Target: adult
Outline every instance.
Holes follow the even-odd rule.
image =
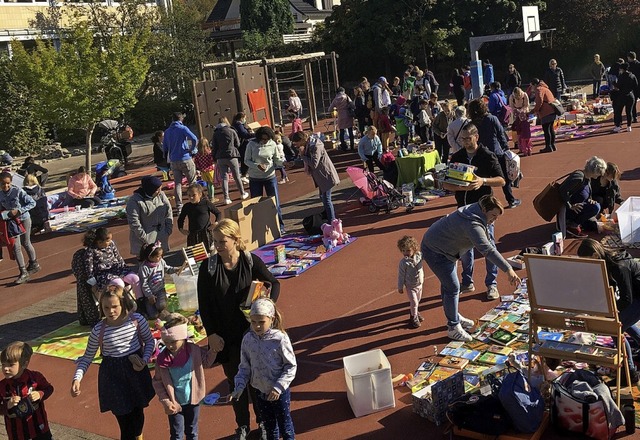
[[[404,73],[402,87],[403,96],[408,100],[413,96],[416,85],[417,78],[414,76],[410,70],[406,70]]]
[[[280,158],[275,140],[275,133],[269,126],[264,126],[257,129],[255,134],[255,138],[248,142],[243,162],[248,166],[249,184],[249,188],[251,197],[260,197],[265,194],[269,197],[275,197],[275,200],[281,232],[284,236],[285,230],[279,199],[278,186],[275,171],[276,167],[284,166],[284,161]]]
[[[470,120],[466,117],[466,107],[462,106],[457,106],[454,111],[454,120],[450,122],[447,128],[447,140],[450,147],[450,152],[454,153],[464,148],[460,142],[459,137],[461,133],[463,128]]]
[[[371,125],[369,122],[369,110],[366,105],[366,97],[364,92],[361,87],[356,87],[354,90],[355,113],[358,124],[358,130],[361,135],[363,134],[366,126]]]
[[[638,80],[639,84],[634,91],[634,98],[634,102],[631,108],[632,112],[632,122],[637,124],[637,108],[635,104],[635,100],[640,99],[640,61],[638,60],[634,51],[629,51],[627,55],[627,59],[629,67],[628,69]]]
[[[489,59],[486,59],[482,61],[483,73],[483,78],[485,90],[489,89],[490,84],[495,81],[494,72],[494,70],[492,64],[491,64]]]
[[[428,97],[432,91],[431,83],[425,72],[419,69],[418,68],[415,72],[416,77],[414,85],[414,94],[418,87],[421,87],[421,89]]]
[[[151,140],[153,143],[153,151],[154,163],[158,169],[169,171],[170,166],[167,160],[167,156],[163,149],[164,130],[157,130],[151,138]]]
[[[592,78],[593,92],[592,94],[594,99],[598,97],[599,95],[602,79],[606,69],[603,63],[601,62],[599,54],[594,54],[593,58],[593,62],[590,67],[590,73]]]
[[[249,180],[247,176],[248,168],[244,163],[243,159],[245,154],[247,144],[254,136],[253,130],[252,130],[246,126],[246,115],[244,112],[240,112],[235,115],[234,116],[231,127],[236,131],[240,140],[240,146],[239,150],[241,159],[240,162],[240,170],[242,177],[241,179],[244,184],[249,184]]]
[[[382,112],[384,108],[388,108],[391,104],[390,91],[387,80],[384,76],[381,76],[373,87],[372,90],[375,108],[375,111],[372,112],[372,121],[374,125],[378,126],[378,122],[379,116]]]
[[[169,200],[161,189],[162,183],[160,179],[154,176],[144,176],[141,180],[141,186],[135,190],[126,205],[126,212],[130,230],[129,240],[131,254],[138,256],[143,245],[152,244],[159,240],[165,253],[169,251],[169,238],[173,229],[173,223],[171,206]]]
[[[382,156],[383,150],[381,141],[377,134],[377,129],[373,126],[369,126],[360,140],[358,144],[358,153],[360,158],[366,165],[369,171],[373,173],[375,171],[374,166],[375,161]]]
[[[30,210],[29,213],[31,217],[32,223],[31,229],[33,234],[39,232],[45,228],[45,224],[49,219],[49,210],[47,198],[45,191],[39,184],[35,174],[27,174],[24,179],[22,188],[36,203],[35,207]]]
[[[441,111],[436,116],[432,123],[435,147],[438,152],[443,163],[447,163],[449,158],[450,146],[447,138],[448,126],[453,120],[453,113],[451,109],[451,102],[445,99],[441,104]]]
[[[531,81],[531,86],[533,87],[535,99],[535,105],[533,111],[537,118],[537,123],[541,125],[544,133],[545,147],[541,152],[552,152],[557,150],[555,143],[556,135],[554,125],[556,119],[556,115],[554,109],[550,103],[554,101],[555,97],[545,82],[533,77]]]
[[[450,339],[459,341],[470,342],[472,338],[467,331],[473,327],[475,322],[459,314],[458,307],[460,288],[457,273],[457,260],[470,249],[477,247],[484,256],[508,275],[509,281],[513,286],[519,285],[520,279],[508,262],[503,258],[489,238],[487,230],[504,211],[500,202],[494,197],[490,195],[485,195],[477,202],[460,208],[435,222],[425,233],[422,240],[421,247],[423,258],[440,282],[441,286],[440,290],[443,307],[447,322],[447,335]],[[480,179],[476,179],[476,184]]]
[[[163,144],[163,151],[167,156],[170,163],[174,178],[174,182],[175,202],[177,211],[180,212],[183,204],[182,193],[182,181],[185,176],[187,180],[187,186],[190,186],[196,182],[196,168],[192,158],[197,152],[197,137],[187,126],[183,124],[184,114],[180,112],[173,113],[173,121],[164,133]]]
[[[464,104],[465,91],[464,84],[464,78],[462,74],[458,68],[454,68],[452,72],[451,85],[452,91],[457,101],[457,105],[460,106]]]
[[[71,270],[76,280],[76,296],[78,320],[80,325],[92,327],[100,321],[100,308],[98,304],[98,296],[96,290],[96,296],[92,291],[92,286],[87,282],[90,277],[85,257],[87,250],[92,244],[94,236],[85,234],[83,238],[83,247],[77,250],[73,255],[71,263]]]
[[[473,99],[473,90],[471,74],[470,70],[470,66],[466,65],[462,67],[462,72],[464,80],[465,98],[465,103]]]
[[[609,285],[614,288],[619,319],[622,325],[622,330],[640,344],[640,332],[635,325],[640,319],[640,264],[627,251],[623,250],[616,252],[605,249],[598,241],[588,238],[580,243],[577,253],[580,257],[604,260],[607,271]],[[627,358],[630,369],[631,383],[635,385],[638,381],[638,374],[631,355],[631,347],[628,340],[624,337],[627,353]],[[626,375],[622,378],[626,383]]]
[[[489,113],[486,103],[481,99],[475,99],[470,102],[468,108],[469,112],[469,116],[473,123],[478,128],[479,138],[479,143],[487,148],[497,156],[504,177],[505,183],[502,188],[509,208],[515,208],[521,204],[521,200],[514,197],[512,190],[512,181],[508,178],[505,151],[509,149],[507,137],[503,127],[498,118]]]
[[[515,119],[520,113],[529,114],[529,107],[530,103],[529,98],[525,92],[519,87],[515,87],[509,97],[509,104]]]
[[[601,209],[601,213],[613,214],[616,204],[621,205],[624,201],[621,195],[619,183],[621,176],[621,172],[619,168],[615,163],[607,162],[607,167],[604,174],[599,178],[591,179],[591,181],[592,199],[599,203]]]
[[[548,87],[551,91],[555,99],[560,99],[561,95],[564,93],[567,88],[565,81],[564,74],[562,70],[558,65],[556,59],[551,59],[548,64],[549,66],[546,70],[543,78]]]
[[[435,77],[434,73],[426,67],[425,66],[424,77],[428,80],[431,91],[431,93],[433,93],[438,94],[439,84]],[[426,91],[426,86],[425,89]]]
[[[597,224],[594,217],[600,212],[600,205],[592,197],[592,192],[590,182],[591,179],[599,178],[604,175],[607,167],[606,162],[597,156],[594,156],[587,160],[583,169],[572,172],[562,183],[559,188],[559,192],[565,205],[566,230],[567,234],[577,238],[585,238],[583,230],[597,231]],[[558,222],[562,221],[559,214]]]
[[[240,161],[242,157],[240,153],[240,140],[236,131],[230,126],[227,118],[223,116],[219,118],[219,122],[214,131],[212,142],[212,154],[217,166],[217,170],[222,180],[222,186],[224,199],[224,203],[228,205],[232,203],[229,194],[229,170],[231,172],[239,192],[243,200],[249,197],[249,193],[245,192],[241,178],[240,169]]]
[[[30,174],[36,176],[40,186],[45,186],[48,180],[48,169],[43,167],[40,165],[35,163],[35,159],[31,156],[25,157],[25,159],[21,167],[17,172],[23,176]]]
[[[518,72],[513,64],[509,64],[508,68],[508,72],[505,78],[504,83],[504,92],[507,97],[509,97],[515,88],[521,86],[522,82],[521,76],[519,72]]]
[[[354,151],[353,117],[350,112],[350,107],[354,105],[350,97],[345,93],[345,89],[342,87],[338,87],[336,95],[329,106],[329,112],[336,108],[337,112],[337,127],[339,130],[340,148],[344,151],[348,149],[345,139],[345,135],[348,131],[349,139],[349,148]]]
[[[614,105],[614,112],[618,113],[614,116],[614,120],[617,122],[613,132],[618,132],[622,130],[621,125],[622,118],[621,117],[622,107],[624,106],[626,117],[627,127],[626,131],[631,132],[632,130],[633,110],[636,106],[636,97],[634,93],[638,87],[638,80],[635,75],[629,72],[629,63],[622,63],[620,66],[617,84],[619,91],[619,105]]]
[[[37,260],[35,249],[31,242],[31,230],[32,226],[31,217],[29,211],[36,206],[36,202],[22,189],[12,185],[12,174],[6,171],[0,172],[0,211],[7,211],[8,218],[20,220],[25,229],[25,233],[13,237],[13,251],[20,273],[18,277],[15,281],[15,284],[21,284],[29,281],[30,275],[34,274],[40,270],[40,266]],[[29,260],[28,265],[25,266],[24,257],[22,251],[22,246],[26,250]]]
[[[293,116],[293,119],[299,118],[301,116],[302,108],[302,104],[300,99],[297,93],[294,89],[289,89],[288,94],[289,96],[288,101],[288,105],[286,111]]]
[[[88,208],[103,202],[96,195],[98,188],[84,166],[80,166],[75,174],[69,178],[67,188],[68,206],[79,206],[82,208]]]
[[[488,103],[488,108],[489,112],[497,118],[502,124],[502,115],[505,110],[505,108],[508,104],[507,99],[504,92],[502,91],[500,82],[496,81],[490,84],[490,91]]]
[[[337,172],[325,149],[322,141],[315,135],[310,136],[304,132],[298,132],[293,135],[292,142],[299,149],[301,157],[304,163],[304,169],[312,178],[319,192],[319,196],[323,204],[325,211],[327,220],[329,223],[336,218],[331,196],[332,188],[339,184],[340,180]]]
[[[230,219],[222,219],[213,230],[214,243],[217,253],[202,262],[198,275],[197,288],[200,315],[208,337],[208,347],[218,352],[215,360],[221,363],[231,392],[234,386],[234,378],[237,373],[240,362],[241,344],[243,336],[251,326],[239,306],[245,302],[250,286],[254,280],[264,281],[271,284],[270,298],[276,302],[280,292],[280,283],[270,272],[263,261],[257,256],[246,251],[238,223]],[[258,423],[261,422],[256,406],[257,397],[255,388],[249,386],[239,399],[232,402],[237,427],[236,439],[245,440],[249,432],[250,421],[249,404],[249,394],[251,394]]]
[[[462,131],[460,138],[464,148],[453,154],[450,161],[472,165],[476,167],[475,173],[476,179],[471,185],[465,187],[444,183],[445,188],[454,192],[457,205],[459,207],[478,202],[481,197],[493,194],[492,187],[504,186],[505,181],[503,172],[497,157],[489,150],[478,142],[479,137],[477,127],[470,122]],[[468,252],[460,255],[460,259],[462,263],[462,276],[460,293],[476,291],[473,281],[474,261],[474,251],[472,247]],[[487,259],[485,282],[487,289],[487,299],[492,300],[498,299],[497,276],[498,270],[495,264]],[[493,225],[488,225],[487,232],[489,241],[495,246],[494,231]]]

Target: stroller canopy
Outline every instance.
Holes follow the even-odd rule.
[[[107,130],[115,130],[118,126],[118,121],[114,120],[107,119],[102,121],[97,124],[99,128],[101,128]]]
[[[363,194],[367,199],[371,200],[376,195],[369,187],[368,181],[365,173],[363,169],[358,167],[348,167],[346,171],[355,186],[360,189]]]

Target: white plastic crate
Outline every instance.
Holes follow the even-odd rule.
[[[629,197],[624,202],[616,211],[619,227],[621,239],[622,243],[633,243],[640,242],[640,197]]]
[[[351,407],[356,417],[362,416],[385,409],[395,407],[395,398],[393,389],[390,363],[381,349],[374,350],[349,356],[343,358],[345,376],[347,387],[347,396]]]

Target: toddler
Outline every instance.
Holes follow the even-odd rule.
[[[211,247],[213,243],[211,227],[210,213],[214,215],[216,224],[220,219],[221,214],[219,210],[210,200],[205,197],[203,187],[197,183],[190,186],[187,192],[189,200],[183,207],[178,218],[178,228],[182,234],[187,235],[187,246],[192,246],[203,242],[208,251]],[[184,230],[184,221],[186,217],[189,221],[189,228],[188,232]]]
[[[277,154],[280,160],[284,163],[286,160],[286,156],[284,151],[284,147],[281,134],[276,133],[274,139],[276,143],[277,150]],[[281,174],[281,180],[277,183],[283,184],[289,182],[284,164],[280,166],[276,166],[275,170],[278,170]]]
[[[396,130],[391,123],[390,118],[388,114],[388,108],[384,107],[381,111],[381,114],[379,115],[377,124],[379,128],[380,136],[381,143],[384,150],[388,149],[390,144],[391,136]],[[365,128],[365,132],[367,131]]]
[[[422,256],[416,238],[409,236],[404,236],[397,243],[398,249],[402,252],[403,256],[399,264],[398,283],[398,291],[401,295],[405,288],[410,304],[410,317],[409,324],[411,328],[419,328],[423,319],[419,312],[418,306],[422,296],[422,289],[424,278],[424,272],[422,266]]]
[[[185,317],[177,313],[170,313],[167,318],[165,323],[161,330],[161,337],[166,347],[158,354],[153,384],[157,395],[169,419],[170,433],[170,440],[182,440],[186,433],[186,440],[194,440],[198,438],[198,430],[199,404],[206,395],[206,387],[204,373],[204,368],[211,368],[216,358],[216,352],[211,349],[207,350],[189,341],[187,327],[188,322]]]
[[[143,245],[139,258],[141,262],[139,269],[140,286],[143,295],[136,299],[139,304],[138,309],[150,319],[155,319],[166,309],[167,301],[167,294],[165,288],[165,273],[180,273],[187,263],[178,268],[168,265],[163,258],[163,251],[161,243],[158,240],[155,244]]]
[[[51,440],[52,438],[44,405],[44,401],[53,393],[54,388],[41,373],[27,369],[33,352],[31,347],[26,343],[18,341],[9,344],[0,354],[0,360],[4,377],[0,382],[0,411],[4,416],[4,421],[9,440]]]
[[[297,368],[296,359],[289,337],[284,331],[281,317],[274,304],[270,299],[262,298],[253,302],[250,312],[251,330],[244,335],[241,347],[241,360],[237,374],[234,380],[235,386],[230,398],[234,400],[239,399],[248,384],[257,389],[258,396],[257,401],[261,418],[269,439],[278,439],[280,434],[284,440],[291,440],[295,438],[294,428],[290,412],[290,385],[295,376]]]
[[[518,148],[521,153],[525,156],[531,156],[532,143],[531,138],[531,129],[527,114],[526,112],[517,112],[517,118],[514,122],[514,126],[515,130],[518,135]]]
[[[211,148],[209,142],[206,138],[200,138],[197,145],[198,153],[193,158],[196,170],[200,171],[202,179],[207,183],[208,195],[209,199],[215,202],[214,193],[214,168],[215,166]]]
[[[406,109],[401,107],[399,114],[395,119],[396,123],[396,133],[400,140],[400,148],[408,148],[409,136],[411,131],[412,123],[406,115]],[[386,147],[383,143],[383,148],[387,148]]]

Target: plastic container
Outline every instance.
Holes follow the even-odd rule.
[[[393,388],[390,363],[380,348],[375,350],[348,356],[343,358],[345,376],[347,387],[347,396],[351,407],[356,417],[360,417],[378,411],[395,407],[395,400]]]
[[[616,211],[619,226],[621,241],[624,243],[633,243],[640,242],[640,197],[632,197],[627,198],[625,201]]]
[[[173,281],[175,285],[180,309],[186,311],[194,311],[198,309],[197,290],[197,275],[185,274],[184,272],[179,276],[172,274]]]

